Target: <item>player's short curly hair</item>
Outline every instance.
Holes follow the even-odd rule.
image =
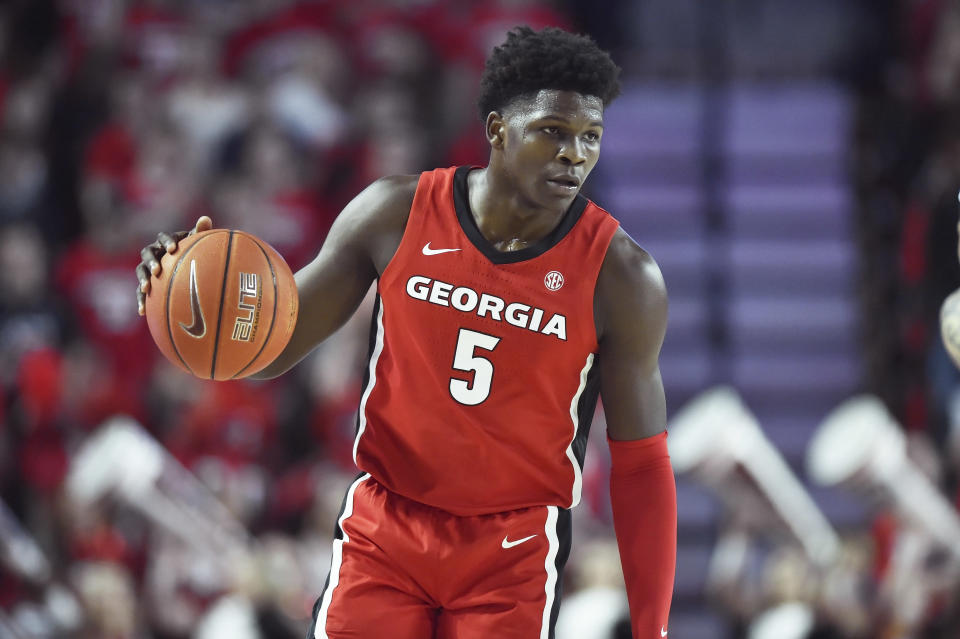
[[[573,34],[557,28],[549,27],[537,32],[526,26],[519,26],[508,32],[506,41],[494,49],[488,58],[481,79],[478,103],[480,119],[485,120],[490,111],[500,111],[518,97],[531,96],[544,89],[567,90],[600,98],[605,106],[620,93],[619,75],[621,70],[613,61],[589,36]]]

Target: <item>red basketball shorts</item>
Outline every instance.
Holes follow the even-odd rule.
[[[570,511],[552,506],[535,507],[488,515],[461,517],[408,499],[382,488],[369,474],[362,475],[349,488],[336,526],[331,569],[324,591],[314,607],[314,620],[309,639],[553,639],[559,604],[562,571],[570,551]]]

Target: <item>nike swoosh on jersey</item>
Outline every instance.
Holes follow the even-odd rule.
[[[660,636],[662,637],[666,637],[668,633],[667,632],[663,627],[661,627]]]
[[[189,336],[199,339],[205,336],[206,328],[199,297],[196,278],[196,267],[195,260],[191,260],[189,287],[192,318],[190,326],[180,322],[179,325]]]
[[[422,253],[427,256],[437,255],[443,253],[461,251],[461,248],[455,248],[433,249],[430,246],[430,241],[422,247]]]
[[[536,534],[513,541],[509,541],[506,535],[502,542],[502,546],[504,549],[508,549],[523,543],[530,540],[537,536]]]

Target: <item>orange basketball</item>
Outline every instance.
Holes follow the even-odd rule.
[[[151,336],[167,359],[197,377],[219,380],[237,379],[255,374],[274,360],[289,342],[298,314],[298,297],[292,272],[282,257],[268,244],[244,231],[213,229],[183,238],[174,253],[162,256],[160,277],[151,277],[151,289],[146,298],[145,312]]]

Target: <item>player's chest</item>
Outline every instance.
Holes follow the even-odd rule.
[[[422,254],[396,271],[380,292],[385,302],[402,313],[411,332],[434,330],[439,323],[465,326],[499,336],[521,339],[528,345],[540,344],[554,346],[574,343],[589,347],[596,341],[593,319],[593,283],[578,277],[575,266],[548,259],[539,259],[521,263],[495,265],[467,251],[451,251],[447,253]]]

